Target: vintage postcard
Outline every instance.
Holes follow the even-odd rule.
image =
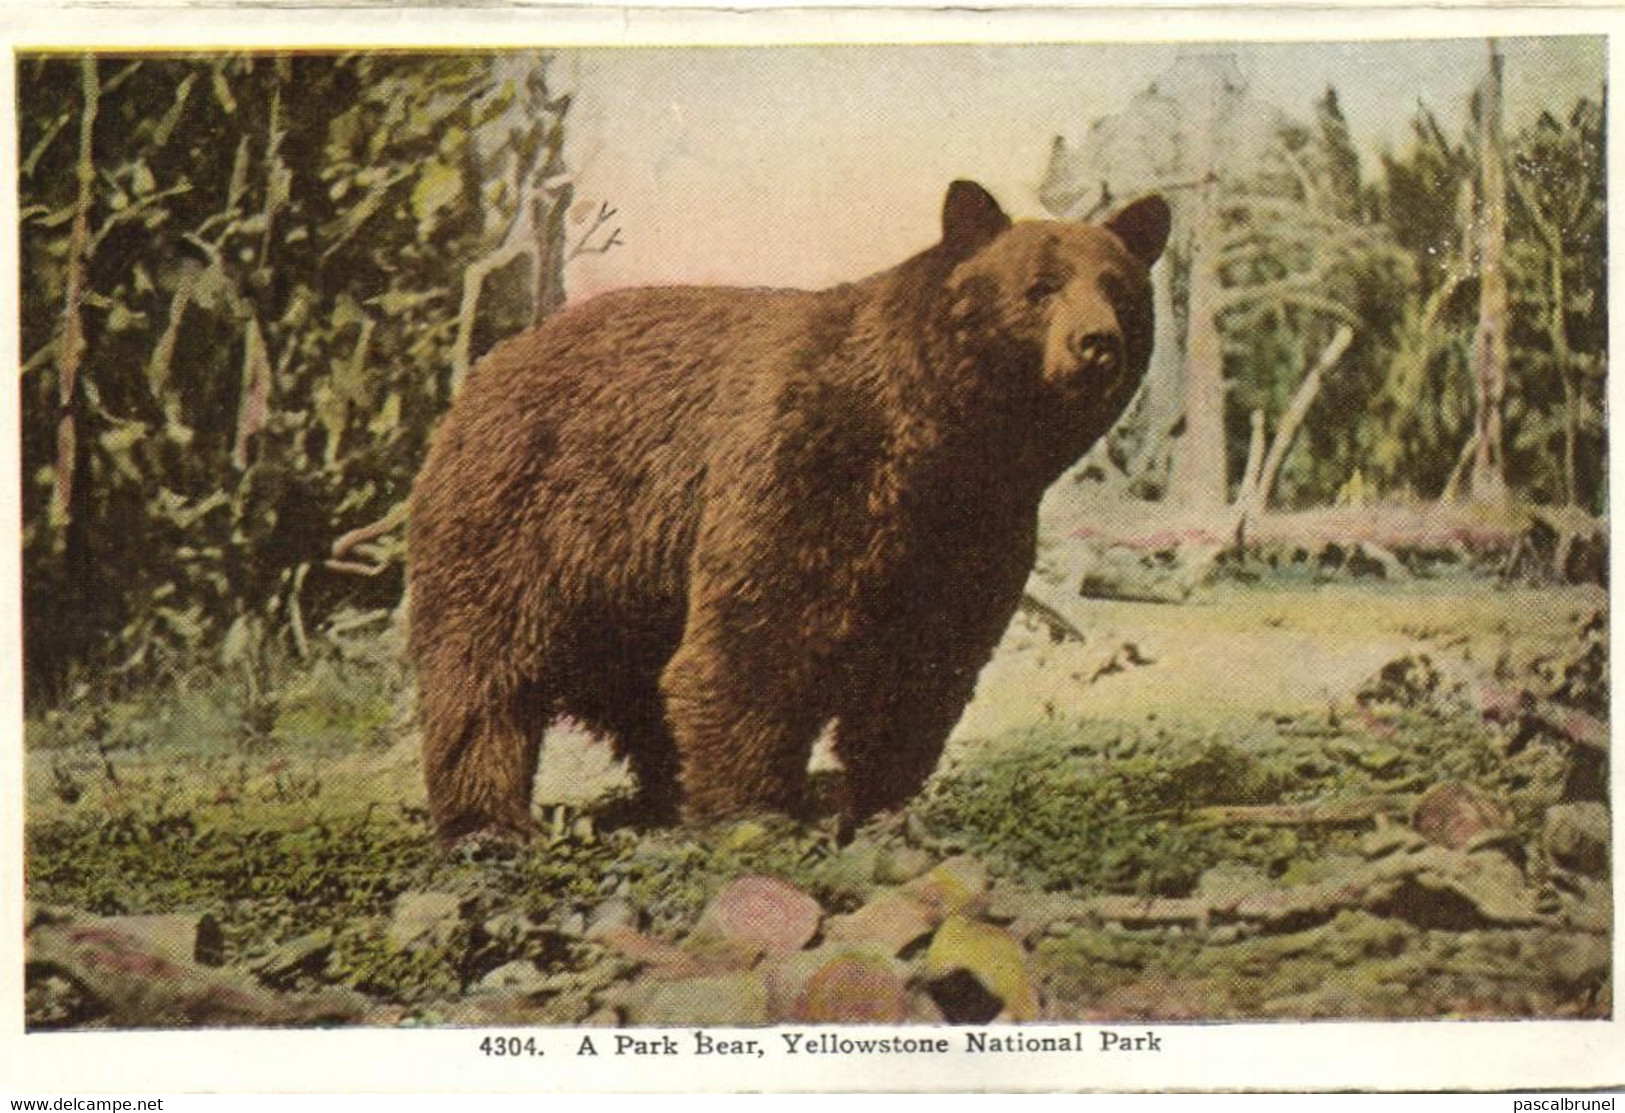
[[[6,614],[5,1042],[19,1091],[416,1089],[1588,1089],[1625,1084],[1616,1002],[1610,616],[1610,59],[1616,12],[1243,12],[1170,22],[1131,11],[783,13],[423,10],[402,28],[360,12],[107,10],[21,15],[7,40],[5,425]]]

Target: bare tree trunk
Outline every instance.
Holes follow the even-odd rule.
[[[1327,375],[1337,364],[1352,341],[1353,333],[1347,326],[1342,326],[1322,351],[1313,366],[1300,383],[1283,414],[1275,435],[1255,474],[1245,480],[1237,501],[1237,537],[1242,536],[1249,520],[1262,513],[1266,508],[1280,469],[1301,425],[1305,418]],[[1255,426],[1255,440],[1262,439],[1261,418]]]
[[[1547,328],[1554,364],[1561,381],[1564,403],[1564,445],[1562,465],[1563,495],[1565,504],[1572,506],[1578,504],[1577,448],[1580,414],[1579,392],[1575,379],[1565,320],[1566,295],[1561,230],[1537,212],[1536,218],[1546,239],[1549,259],[1549,297]]]
[[[1221,236],[1215,193],[1218,185],[1210,181],[1202,186],[1198,196],[1191,253],[1186,343],[1184,433],[1177,450],[1168,501],[1191,510],[1208,511],[1224,507],[1227,497],[1227,465],[1225,431],[1225,394],[1222,341],[1217,318],[1223,296],[1217,266]]]
[[[1262,467],[1265,449],[1265,417],[1262,410],[1254,409],[1250,416],[1250,435],[1248,452],[1235,502],[1236,518],[1234,533],[1235,545],[1240,548],[1246,545],[1246,529],[1250,519],[1249,508],[1254,504],[1254,493]]]
[[[1565,317],[1566,293],[1562,226],[1544,211],[1534,190],[1525,178],[1513,173],[1510,180],[1546,248],[1548,267],[1548,298],[1546,326],[1555,369],[1560,378],[1564,401],[1563,497],[1566,504],[1574,505],[1578,502],[1577,449],[1579,418],[1579,393],[1575,379]]]
[[[1265,418],[1263,411],[1256,408],[1251,414],[1249,448],[1237,502],[1255,490],[1262,472],[1266,447]]]
[[[57,454],[51,517],[60,528],[70,523],[78,447],[77,413],[78,403],[78,384],[86,342],[83,329],[82,302],[85,293],[90,211],[94,202],[95,169],[93,147],[95,126],[99,108],[100,88],[96,59],[88,55],[81,60],[83,103],[76,174],[78,189],[69,239],[61,340],[57,350],[58,423],[57,430]]]
[[[533,203],[546,211],[537,213],[534,231],[536,238],[532,287],[535,301],[532,323],[539,325],[564,305],[566,298],[564,283],[564,265],[568,239],[565,228],[566,218],[574,200],[574,183],[565,179],[568,169],[564,154],[564,124],[570,101],[567,97],[559,99],[556,118],[550,123],[544,140],[548,154]]]
[[[564,302],[562,228],[574,192],[564,176],[563,123],[570,102],[566,96],[548,107],[549,118],[537,122],[538,133],[526,159],[514,169],[517,194],[513,215],[501,245],[465,268],[453,350],[449,392],[455,398],[481,352],[475,350],[488,280],[518,261],[527,260],[532,322],[541,322]]]
[[[1184,409],[1181,345],[1173,293],[1173,260],[1165,258],[1152,269],[1154,336],[1151,360],[1146,376],[1145,441],[1128,471],[1133,478],[1154,477],[1160,489],[1169,483],[1168,458],[1171,435]]]
[[[1342,325],[1318,356],[1315,364],[1302,380],[1283,414],[1275,436],[1265,457],[1255,488],[1258,509],[1262,510],[1267,503],[1286,455],[1326,376],[1340,360],[1353,340],[1352,329]]]
[[[1458,501],[1461,484],[1476,456],[1479,432],[1475,429],[1465,443],[1456,463],[1453,468],[1439,497],[1439,502],[1448,503]]]
[[[1579,504],[1579,488],[1577,459],[1580,418],[1580,390],[1577,384],[1568,346],[1564,318],[1564,291],[1561,255],[1555,255],[1552,264],[1553,302],[1550,315],[1549,327],[1553,333],[1554,355],[1562,381],[1565,409],[1565,437],[1563,467],[1564,496],[1566,504],[1574,506]]]
[[[1505,263],[1506,190],[1502,125],[1502,59],[1495,39],[1489,41],[1489,72],[1479,100],[1479,118],[1482,198],[1479,223],[1480,309],[1473,345],[1473,362],[1476,396],[1476,452],[1472,472],[1472,500],[1481,504],[1499,504],[1507,499],[1502,411],[1506,388],[1508,355],[1507,334],[1508,294]]]

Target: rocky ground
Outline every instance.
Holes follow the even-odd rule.
[[[578,739],[553,744],[538,787],[548,834],[528,847],[474,842],[440,852],[428,836],[411,744],[394,739],[387,690],[362,661],[324,665],[280,704],[276,738],[243,744],[207,692],[57,716],[30,729],[28,1019],[32,1028],[241,1024],[682,1024],[1272,1017],[1608,1016],[1612,1011],[1606,628],[1599,589],[1517,589],[1477,580],[1456,584],[1223,586],[1183,605],[1066,601],[1067,633],[1031,617],[1013,627],[930,785],[903,813],[882,818],[841,847],[827,830],[767,818],[700,830],[636,831],[601,822],[625,781],[600,748]]]

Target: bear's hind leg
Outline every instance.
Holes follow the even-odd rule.
[[[680,819],[681,792],[680,763],[675,740],[665,719],[658,691],[651,684],[648,693],[643,695],[628,693],[613,708],[606,708],[600,717],[605,728],[615,738],[617,752],[626,758],[638,782],[637,796],[625,808],[616,810],[615,818],[639,826],[667,826]]]
[[[421,691],[424,737],[424,763],[431,817],[437,834],[446,842],[477,832],[528,838],[536,829],[530,806],[545,720],[523,714],[523,705],[535,702],[497,693],[482,693],[479,688],[440,682]]]

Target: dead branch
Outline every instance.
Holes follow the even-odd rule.
[[[368,563],[346,559],[350,553],[362,545],[386,535],[399,528],[408,519],[410,504],[403,501],[382,518],[344,534],[333,543],[330,558],[323,563],[327,569],[338,572],[373,577],[378,576],[388,569],[388,563],[380,560]]]
[[[1250,416],[1250,433],[1248,453],[1234,505],[1237,509],[1234,524],[1234,544],[1239,548],[1245,545],[1246,539],[1245,534],[1250,515],[1249,510],[1259,503],[1256,493],[1264,461],[1265,439],[1265,418],[1262,410],[1254,409]]]
[[[494,251],[470,264],[464,271],[462,296],[457,320],[452,359],[451,392],[455,397],[472,366],[472,345],[478,309],[485,282],[489,276],[532,252],[534,248],[524,237],[515,233],[530,222],[517,215],[504,241]]]
[[[1081,643],[1088,641],[1085,634],[1069,619],[1058,610],[1028,591],[1023,593],[1019,605],[1021,610],[1043,623],[1057,641],[1071,637]]]
[[[1299,804],[1255,805],[1230,805],[1199,808],[1192,814],[1197,823],[1210,825],[1303,826],[1362,826],[1373,822],[1379,817],[1406,815],[1414,803],[1414,797],[1401,794],[1391,794]]]
[[[80,990],[80,1006],[91,1014],[71,1021],[100,1020],[116,1028],[186,1027],[239,1025],[281,1026],[353,1023],[365,1016],[368,1002],[353,991],[328,989],[314,994],[278,994],[265,990],[239,969],[204,964],[199,958],[218,959],[208,947],[209,933],[198,928],[195,918],[184,916],[91,918],[53,912],[31,914],[26,933],[27,974],[32,979],[58,978]]]
[[[148,362],[147,375],[150,389],[154,396],[161,400],[170,376],[175,348],[178,342],[180,328],[193,297],[192,283],[183,281],[176,289],[171,299],[165,328]]]
[[[167,145],[169,139],[177,126],[197,80],[198,75],[194,72],[187,75],[176,88],[173,104],[162,119],[153,134],[153,143],[156,148],[161,148]]]
[[[307,660],[310,654],[309,643],[305,628],[301,598],[303,587],[311,565],[305,561],[299,565],[293,575],[288,597],[289,623],[294,642],[296,654],[300,660]]]
[[[415,167],[405,167],[393,170],[371,186],[365,196],[349,211],[352,215],[346,221],[340,235],[323,252],[321,258],[323,263],[349,243],[383,207],[389,191],[412,175]],[[234,195],[230,207],[235,208],[238,199]]]
[[[388,566],[383,564],[372,565],[364,564],[359,562],[330,559],[324,562],[324,567],[331,571],[370,577],[375,577],[387,570]]]
[[[250,443],[263,427],[269,414],[271,386],[274,374],[265,339],[257,318],[250,312],[245,323],[241,396],[236,434],[231,460],[238,471],[248,468]]]
[[[601,245],[587,246],[579,243],[571,257],[582,255],[597,254],[606,254],[615,247],[624,245],[625,241],[620,238],[621,230],[617,227]]]
[[[1280,153],[1303,191],[1305,202],[1312,211],[1325,211],[1327,207],[1324,191],[1299,153],[1288,149],[1283,144]]]
[[[382,518],[371,523],[345,533],[333,543],[330,556],[335,560],[342,560],[357,546],[376,539],[392,532],[405,522],[409,515],[409,504],[404,502],[394,508]]]
[[[132,77],[143,65],[142,60],[138,59],[129,63],[105,83],[102,94],[110,94]]]
[[[1236,533],[1241,534],[1247,520],[1265,510],[1280,468],[1326,376],[1336,365],[1352,342],[1354,332],[1346,325],[1340,327],[1299,385],[1282,417],[1273,440],[1259,468],[1257,479],[1246,492],[1246,501],[1238,499],[1239,511]]]
[[[20,177],[32,177],[39,161],[72,119],[72,112],[62,112],[47,128],[41,137],[30,150],[20,167]]]
[[[1608,723],[1585,712],[1550,701],[1539,701],[1529,717],[1530,721],[1576,746],[1592,751],[1606,758],[1611,748],[1611,738]]]
[[[1507,494],[1503,407],[1508,377],[1508,313],[1509,285],[1505,264],[1507,220],[1506,185],[1502,108],[1503,57],[1494,38],[1488,40],[1488,75],[1479,92],[1477,122],[1480,141],[1479,177],[1482,189],[1476,236],[1480,274],[1478,323],[1473,335],[1471,364],[1475,389],[1475,426],[1479,435],[1470,481],[1473,502],[1486,505],[1505,503]]]
[[[1476,275],[1476,270],[1468,265],[1455,265],[1447,271],[1444,281],[1429,297],[1424,306],[1420,327],[1425,335],[1430,335],[1439,316],[1458,288],[1464,283]]]
[[[94,135],[101,94],[96,57],[87,55],[80,61],[83,102],[77,170],[78,189],[68,247],[61,337],[57,351],[59,418],[57,432],[57,457],[51,516],[58,525],[65,525],[69,520],[77,452],[77,431],[75,421],[75,397],[86,344],[81,313],[85,290],[90,213],[95,197]]]
[[[1335,367],[1352,343],[1353,333],[1349,327],[1342,325],[1321,352],[1316,362],[1297,389],[1282,418],[1260,471],[1256,490],[1260,499],[1267,500],[1272,491],[1279,470],[1300,426],[1326,377]]]
[[[53,339],[42,345],[40,349],[24,361],[19,371],[19,376],[25,376],[32,371],[51,362],[55,355],[57,348],[57,341]]]
[[[177,185],[148,194],[134,200],[124,208],[109,215],[89,238],[89,252],[94,254],[106,237],[119,227],[139,218],[160,201],[191,192],[194,186],[189,182],[183,182]]]
[[[579,238],[566,255],[566,262],[586,254],[607,254],[612,248],[625,244],[621,237],[622,227],[613,228],[606,239],[600,245],[592,245],[591,240],[618,214],[618,209],[610,207],[607,202],[602,202],[592,224]]]

